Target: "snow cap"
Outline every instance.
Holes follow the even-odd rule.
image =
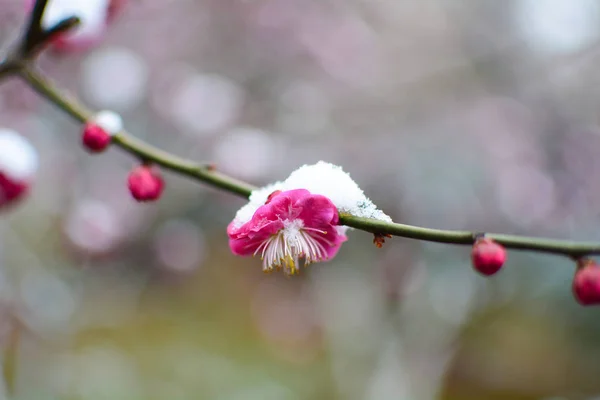
[[[392,222],[391,218],[380,210],[364,193],[348,174],[339,166],[322,161],[312,165],[304,165],[297,169],[285,180],[271,184],[253,191],[249,199],[249,203],[242,207],[237,213],[234,219],[234,225],[240,226],[249,221],[257,209],[264,204],[271,193],[277,190],[285,191],[296,189],[305,189],[314,194],[319,194],[329,198],[341,213],[345,213],[355,216],[375,219],[387,222]]]
[[[16,181],[21,181],[26,180],[34,176],[38,168],[39,161],[37,151],[28,140],[13,130],[0,128],[0,170],[6,177]]]

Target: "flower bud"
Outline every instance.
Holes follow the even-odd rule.
[[[119,114],[106,110],[97,113],[93,119],[85,124],[82,137],[82,142],[85,148],[92,153],[96,153],[104,151],[109,145],[111,141],[111,137],[115,135],[123,129],[123,121]]]
[[[109,145],[111,141],[111,136],[100,126],[93,122],[89,122],[84,125],[84,128],[82,138],[82,142],[84,146],[89,152],[96,153],[104,151]]]
[[[130,173],[128,179],[128,187],[133,197],[140,202],[157,200],[162,194],[164,187],[164,182],[159,170],[149,165],[142,165],[133,169]]]
[[[474,269],[484,275],[489,276],[498,272],[506,261],[507,257],[506,251],[504,247],[491,239],[483,237],[477,240],[473,246],[471,256]]]
[[[595,261],[587,259],[578,260],[578,266],[573,281],[572,287],[573,293],[576,299],[580,304],[585,306],[590,305],[600,304],[600,266]]]

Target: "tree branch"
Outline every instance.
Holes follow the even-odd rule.
[[[37,0],[35,3],[28,22],[23,39],[19,48],[19,55],[24,58],[33,51],[33,49],[37,47],[43,43],[43,38],[42,38],[44,30],[42,26],[42,19],[48,0]]]
[[[481,235],[490,238],[510,249],[534,251],[567,256],[576,259],[587,255],[600,254],[600,243],[577,242],[531,237],[464,231],[440,230],[357,217],[347,214],[340,214],[340,224],[381,236],[390,235],[426,241],[460,245],[472,245]],[[76,17],[68,18],[50,29],[44,30],[41,25],[41,21],[47,0],[37,0],[17,56],[9,59],[0,64],[0,79],[13,74],[18,75],[33,89],[76,121],[83,123],[92,119],[95,114],[73,97],[68,96],[30,64],[36,49],[41,49],[52,36],[75,26],[78,22]],[[145,162],[152,162],[166,169],[247,199],[256,187],[250,184],[215,171],[213,167],[179,157],[152,146],[122,130],[111,139],[114,145]]]
[[[476,239],[484,235],[511,249],[528,250],[563,255],[575,258],[591,254],[600,254],[600,243],[590,243],[576,242],[530,237],[465,231],[439,230],[395,223],[389,223],[377,220],[357,217],[347,214],[340,214],[340,224],[375,234],[390,235],[433,242],[463,245],[472,245]],[[113,138],[114,144],[131,154],[143,160],[153,162],[169,170],[189,177],[234,194],[247,198],[256,187],[249,184],[217,172],[210,167],[197,164],[192,161],[183,159],[151,146],[125,132],[121,132]],[[92,118],[93,114],[77,101],[61,93],[58,88],[36,71],[26,66],[17,73],[36,91],[76,120],[82,123]]]
[[[24,60],[28,60],[34,57],[52,37],[59,34],[67,31],[77,26],[80,22],[78,17],[74,16],[64,19],[48,29],[43,28],[42,20],[48,1],[49,0],[37,0],[35,3],[22,39],[18,49],[17,55],[12,57]]]

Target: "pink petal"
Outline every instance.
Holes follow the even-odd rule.
[[[327,252],[327,259],[329,260],[335,257],[341,246],[347,240],[347,236],[340,233],[335,226],[331,225],[328,227],[321,227],[321,230],[326,233],[321,233],[313,232],[311,236],[321,243]]]
[[[0,208],[3,208],[11,204],[16,202],[24,197],[27,193],[29,189],[29,185],[24,182],[18,182],[12,179],[11,179],[1,172],[0,173]]]
[[[103,38],[102,33],[94,36],[74,37],[69,33],[68,33],[55,36],[50,42],[53,50],[57,52],[67,53],[70,52],[83,52],[95,47],[101,43]]]
[[[283,228],[283,221],[288,219],[295,208],[293,204],[293,199],[306,195],[308,191],[301,189],[292,193],[286,192],[273,197],[272,201],[258,208],[251,219],[251,220],[237,228],[233,223],[229,224],[227,231],[229,238],[229,244],[233,253],[239,255],[252,255],[260,246],[263,243]]]
[[[335,233],[332,234],[327,238],[335,243],[333,246],[326,247],[328,260],[333,259],[337,254],[343,243],[347,241],[347,236],[343,234],[339,234],[336,229]]]
[[[298,205],[302,210],[298,217],[303,220],[305,226],[316,228],[332,225],[336,225],[339,219],[338,211],[334,204],[327,197],[320,195],[310,195],[299,200]]]
[[[268,215],[269,218],[274,218],[284,220],[295,220],[302,211],[302,206],[299,204],[302,199],[310,196],[310,192],[304,189],[296,189],[280,193],[271,199],[269,203],[262,206],[256,211],[255,216],[260,215]]]
[[[270,238],[270,236],[276,233],[283,228],[283,224],[280,220],[273,221],[263,220],[265,219],[258,220],[253,218],[253,219],[240,227],[234,227],[233,222],[229,224],[227,231],[229,238],[229,244],[232,251],[235,254],[244,256],[248,255],[252,255],[261,244]]]
[[[296,189],[271,195],[268,201],[256,210],[250,221],[238,227],[232,223],[228,226],[227,231],[229,238],[229,244],[233,253],[239,255],[252,255],[273,235],[281,231],[285,227],[285,222],[300,219],[303,223],[303,228],[311,237],[319,242],[326,251],[326,258],[331,259],[337,254],[342,243],[346,241],[347,237],[339,231],[337,225],[339,218],[337,208],[329,199],[321,195],[312,195],[307,189]]]

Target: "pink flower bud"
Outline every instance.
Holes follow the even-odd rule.
[[[4,173],[0,172],[0,209],[11,204],[22,198],[27,192],[29,188],[28,183],[15,181],[7,177]]]
[[[600,304],[600,266],[592,260],[586,259],[578,261],[578,266],[573,280],[572,289],[575,297],[579,304],[586,306],[591,305]]]
[[[92,153],[96,153],[104,151],[109,145],[111,141],[111,137],[103,128],[92,122],[89,122],[85,124],[82,137],[82,141],[85,148]]]
[[[119,114],[108,110],[104,110],[96,114],[93,119],[85,124],[82,137],[82,141],[85,148],[89,151],[94,153],[101,152],[107,148],[111,141],[111,137],[120,132],[123,128],[123,121]]]
[[[158,199],[162,194],[164,187],[164,182],[159,170],[149,165],[142,165],[133,169],[130,173],[128,179],[128,187],[133,197],[138,201],[153,201]]]
[[[504,247],[491,239],[487,238],[482,238],[477,240],[473,246],[471,256],[474,269],[484,275],[489,276],[498,272],[506,261],[507,257],[506,251]]]
[[[38,164],[38,158],[36,150],[33,147],[24,137],[13,131],[5,129],[0,129],[0,209],[14,203],[26,195],[37,170]]]

